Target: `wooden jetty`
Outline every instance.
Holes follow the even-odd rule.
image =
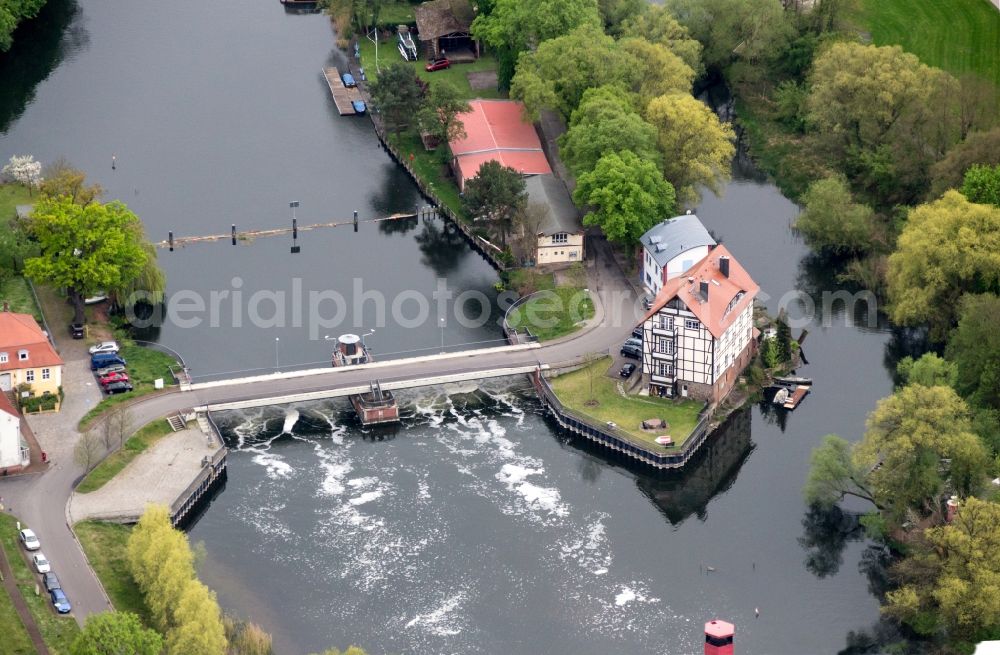
[[[338,112],[341,115],[353,115],[357,113],[354,108],[353,101],[362,100],[361,93],[357,87],[345,87],[339,71],[336,67],[328,67],[323,69],[323,73],[325,77]]]
[[[803,385],[798,385],[788,396],[783,405],[784,409],[794,410],[809,392],[811,387]]]

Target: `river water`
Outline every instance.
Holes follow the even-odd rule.
[[[763,654],[837,653],[853,631],[868,629],[879,617],[866,543],[808,512],[801,495],[810,451],[831,431],[856,440],[875,401],[891,392],[891,369],[904,341],[877,321],[837,308],[812,320],[804,348],[816,389],[793,414],[776,413],[766,402],[735,415],[684,475],[652,475],[560,434],[544,416],[524,379],[497,380],[481,386],[434,387],[402,393],[406,419],[391,433],[360,429],[343,402],[332,401],[219,415],[232,447],[229,483],[190,532],[207,547],[202,575],[228,611],[262,623],[283,655],[357,643],[373,653],[700,653],[703,621],[719,616],[737,624],[737,652]],[[273,0],[153,3],[51,0],[40,25],[29,27],[12,55],[0,61],[0,159],[28,151],[44,162],[63,155],[141,215],[152,237],[205,233],[288,224],[288,200],[300,200],[300,222],[382,215],[420,203],[413,186],[378,147],[368,122],[337,117],[318,71],[343,61],[321,16],[285,14]],[[237,276],[244,290],[288,289],[297,276],[305,290],[332,287],[349,294],[356,276],[370,289],[432,291],[440,275],[454,288],[488,290],[496,278],[491,268],[439,223],[412,222],[307,233],[301,255],[289,256],[287,239],[261,239],[251,245],[204,244],[161,255],[171,293],[231,289]],[[790,227],[798,209],[750,167],[738,162],[723,198],[705,197],[697,213],[761,284],[773,312],[786,292],[798,289],[814,300],[838,287],[825,263],[812,259]],[[326,360],[328,346],[301,327],[235,328],[223,309],[224,328],[164,326],[154,337],[183,353],[199,375],[268,366],[275,356],[282,366]],[[389,323],[368,340],[383,353],[436,346],[441,334],[435,323],[411,330]],[[449,322],[444,335],[450,344],[496,338],[496,327],[469,329]]]

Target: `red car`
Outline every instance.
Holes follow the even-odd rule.
[[[129,377],[124,371],[110,373],[100,378],[99,381],[103,387],[114,382],[129,382]]]
[[[450,61],[446,58],[441,58],[430,61],[425,67],[426,72],[432,72],[436,71],[450,68]]]

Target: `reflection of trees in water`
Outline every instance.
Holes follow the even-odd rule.
[[[806,551],[805,568],[821,579],[838,573],[843,560],[843,552],[848,542],[859,541],[864,538],[864,531],[857,514],[845,512],[836,506],[825,509],[813,505],[806,513],[802,521],[803,535],[797,541]]]
[[[881,619],[873,624],[870,628],[856,631],[850,631],[846,638],[846,647],[839,651],[837,655],[880,655],[890,652],[902,654],[907,653],[913,655],[929,652],[922,643],[904,642],[905,636],[896,623],[886,619]]]
[[[380,233],[388,235],[397,234],[403,235],[411,231],[417,227],[419,222],[417,218],[410,218],[381,221],[377,224]]]
[[[443,219],[425,220],[422,231],[416,235],[415,239],[423,256],[422,263],[433,269],[438,276],[445,277],[457,267],[461,260],[469,251],[464,242],[464,238],[459,230]]]
[[[917,359],[927,352],[933,350],[926,328],[903,328],[895,327],[891,333],[891,339],[885,344],[883,363],[896,385],[901,382],[896,372],[899,361],[908,356]]]
[[[80,8],[75,0],[49,0],[37,17],[22,24],[14,34],[14,45],[7,53],[0,55],[0,80],[4,81],[0,89],[0,133],[6,132],[12,123],[19,118],[28,104],[34,99],[35,89],[61,62],[67,54],[86,48],[89,42],[89,34],[80,20]]]
[[[760,412],[762,419],[769,424],[777,426],[782,434],[785,432],[790,411],[781,406],[774,404],[773,400],[776,390],[774,389],[767,389],[757,406]]]
[[[638,488],[652,500],[671,524],[676,525],[695,513],[700,520],[705,520],[707,505],[714,496],[725,491],[734,483],[741,466],[753,449],[751,438],[751,410],[747,408],[733,413],[707,440],[683,470],[649,474],[647,468],[639,464],[633,464],[642,471],[636,478]]]
[[[796,289],[809,296],[814,304],[817,318],[827,324],[847,323],[862,331],[883,331],[892,327],[886,315],[881,311],[882,303],[878,301],[877,310],[870,315],[868,302],[864,300],[864,296],[858,295],[858,300],[840,298],[846,294],[867,294],[867,290],[857,284],[840,280],[838,276],[843,270],[843,260],[812,253],[800,259],[796,280]],[[852,312],[850,316],[845,315],[848,311]]]
[[[416,206],[425,204],[413,182],[402,167],[389,160],[383,168],[381,183],[372,194],[369,199],[371,210],[375,216],[386,216],[396,213],[411,213],[415,210]]]

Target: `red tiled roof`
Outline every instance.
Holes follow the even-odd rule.
[[[6,393],[0,392],[0,411],[5,412],[16,417],[20,418],[20,415],[11,403]]]
[[[526,175],[552,173],[551,168],[542,150],[540,141],[532,124],[524,119],[524,106],[521,102],[505,100],[478,100],[470,101],[470,112],[461,114],[465,137],[449,141],[449,146],[456,159],[461,177],[460,184],[465,180],[476,175],[482,162],[496,160]]]
[[[0,371],[62,365],[63,361],[56,352],[35,320],[31,315],[8,312],[0,312],[0,352],[7,352],[8,361],[0,364]],[[18,355],[19,350],[27,350],[29,354],[27,361],[20,361]]]
[[[679,298],[710,332],[718,339],[732,323],[752,301],[760,289],[747,272],[723,245],[718,245],[705,257],[681,275],[668,281],[660,290],[645,318],[648,319],[674,298]],[[729,277],[724,276],[719,268],[719,259],[723,256],[729,257]],[[700,296],[700,284],[703,280],[708,282],[708,301]],[[736,305],[727,312],[730,303],[741,290],[745,294]]]

